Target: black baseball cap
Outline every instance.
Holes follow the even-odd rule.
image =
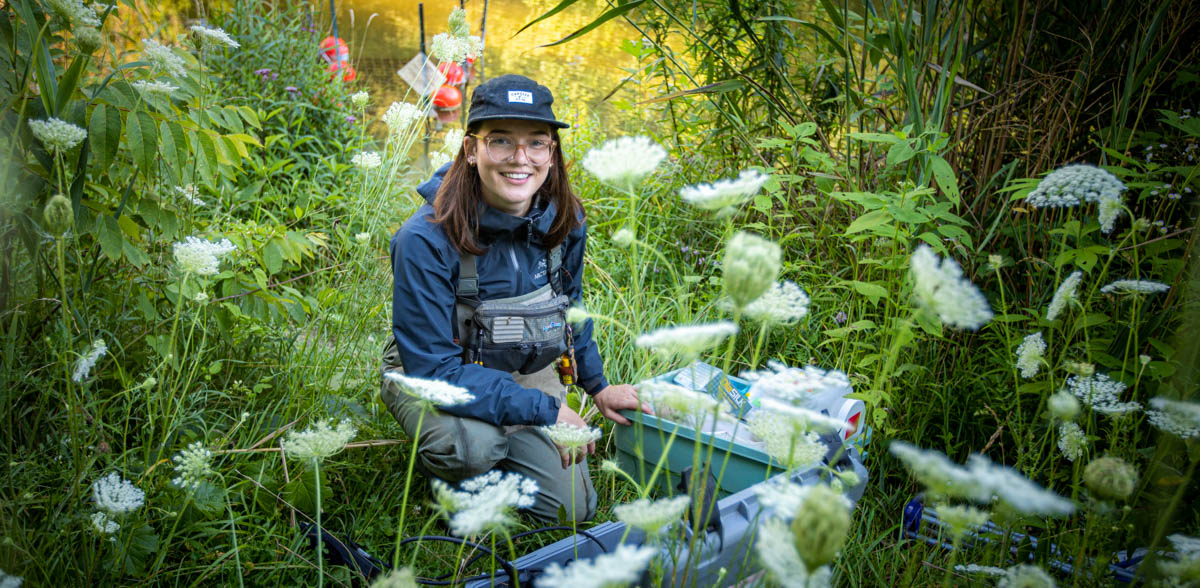
[[[569,128],[569,124],[557,120],[552,110],[553,96],[549,89],[524,76],[513,74],[507,74],[484,82],[473,91],[467,122],[467,127],[476,122],[499,119],[518,119],[543,122],[560,129]]]

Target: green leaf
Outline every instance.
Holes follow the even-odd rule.
[[[514,37],[533,25],[555,15],[575,3],[578,0],[562,0],[560,3],[550,10],[524,25],[511,36]]]
[[[263,248],[263,261],[270,275],[276,274],[282,269],[283,263],[283,254],[279,246],[275,241],[271,241]]]
[[[207,134],[191,132],[191,134],[195,139],[201,157],[196,159],[197,164],[202,171],[202,175],[207,179],[211,179],[217,170],[218,166],[218,157],[216,151],[216,147],[212,140]]]
[[[159,126],[159,131],[161,143],[161,152],[165,166],[177,184],[182,184],[184,164],[187,160],[188,150],[187,136],[182,127],[177,122],[164,120]]]
[[[907,161],[916,155],[916,151],[912,147],[907,141],[898,141],[891,146],[888,151],[886,161],[886,165],[890,167],[898,165]]]
[[[96,106],[93,110],[89,126],[89,143],[95,159],[96,170],[102,172],[107,170],[111,165],[119,148],[122,125],[120,113],[117,108],[101,103]]]
[[[648,0],[633,0],[625,4],[620,5],[607,11],[587,25],[579,29],[558,41],[542,46],[545,47],[558,45],[580,37],[608,21],[612,19],[623,15],[645,3]]]
[[[866,282],[854,280],[844,282],[849,285],[858,293],[868,298],[872,304],[877,304],[880,299],[885,298],[888,294],[887,289],[875,283]]]
[[[292,506],[305,512],[315,514],[316,510],[316,482],[313,469],[305,468],[299,475],[284,486],[282,494],[286,501]],[[322,472],[320,493],[322,502],[328,502],[333,496],[332,488],[327,481],[326,477]]]
[[[846,133],[846,136],[855,139],[866,142],[895,144],[901,141],[901,139],[893,134],[875,133],[862,133],[852,132],[850,133]]]
[[[58,91],[56,97],[56,111],[63,112],[66,106],[77,87],[79,77],[83,70],[89,58],[88,56],[81,54],[76,56],[67,70],[59,81]]]
[[[935,155],[930,157],[929,165],[932,173],[939,187],[954,204],[958,205],[960,201],[960,194],[956,176],[948,163],[944,158]]]
[[[132,153],[134,162],[148,180],[149,180],[156,157],[158,133],[153,118],[147,113],[143,111],[136,111],[129,114],[127,122],[127,137],[129,146]]]
[[[247,123],[257,129],[261,129],[262,127],[261,123],[257,114],[252,108],[244,105],[236,106],[238,112]]]
[[[891,222],[893,218],[889,212],[884,210],[873,210],[859,217],[846,228],[845,234],[849,235],[863,231]]]
[[[138,267],[144,267],[150,260],[149,256],[139,247],[135,244],[129,241],[125,241],[123,245],[123,253],[128,261]]]
[[[102,251],[110,260],[115,261],[119,260],[122,256],[124,240],[121,230],[116,219],[109,215],[105,214],[100,217],[99,235],[98,238],[100,242]]]
[[[144,524],[135,528],[127,538],[123,530],[118,532],[118,540],[116,545],[109,551],[112,564],[126,575],[133,576],[141,575],[145,570],[150,555],[158,551],[159,545],[159,539],[151,526]]]

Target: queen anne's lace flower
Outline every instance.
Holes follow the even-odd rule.
[[[950,460],[943,454],[934,450],[925,450],[902,441],[893,441],[889,446],[889,451],[900,460],[919,482],[924,485],[929,493],[936,497],[958,497],[984,503],[991,498],[990,492],[964,468]]]
[[[764,294],[775,282],[782,267],[782,249],[773,242],[749,233],[739,232],[727,242],[722,268],[725,293],[736,308],[744,308]]]
[[[330,427],[328,421],[319,421],[306,431],[289,431],[282,444],[285,452],[290,456],[301,459],[320,461],[341,451],[344,447],[355,435],[357,431],[353,424],[348,421],[342,421],[334,428]]]
[[[754,491],[764,509],[768,510],[779,517],[786,520],[793,519],[801,506],[815,486],[798,484],[783,476],[773,477],[766,482],[755,486]],[[842,504],[847,511],[853,508],[853,503],[841,493]],[[857,485],[856,481],[849,485]]]
[[[808,314],[810,302],[809,298],[802,288],[790,281],[774,283],[769,289],[743,309],[743,316],[752,320],[771,325],[789,325],[795,323]],[[732,303],[726,298],[722,305],[732,309]]]
[[[173,245],[174,258],[180,270],[186,274],[207,275],[215,275],[218,271],[220,258],[237,249],[227,238],[215,243],[189,235],[183,242],[178,242]]]
[[[1200,404],[1190,402],[1173,400],[1161,397],[1157,397],[1150,400],[1149,404],[1154,410],[1147,410],[1147,418],[1156,427],[1165,432],[1184,439],[1200,436]]]
[[[80,127],[57,118],[52,117],[45,120],[30,120],[28,124],[33,134],[51,154],[61,154],[75,147],[87,137],[87,131]]]
[[[1115,226],[1115,222],[1120,216],[1123,211],[1123,204],[1120,198],[1104,198],[1099,201],[1098,210],[1098,219],[1102,232],[1107,234],[1111,232]]]
[[[993,496],[1004,502],[1015,511],[1036,516],[1067,516],[1076,510],[1073,502],[1041,487],[1007,466],[996,465],[983,455],[975,454],[968,458],[967,466],[971,476]]]
[[[627,227],[622,227],[612,235],[611,239],[619,248],[630,248],[636,240],[635,232]]]
[[[84,354],[76,361],[72,376],[74,382],[79,383],[86,379],[97,362],[102,357],[107,353],[107,346],[104,340],[100,339],[96,339],[85,354]]]
[[[166,82],[155,80],[135,80],[131,85],[136,89],[141,92],[149,94],[169,94],[179,89],[178,87]]]
[[[447,131],[444,139],[442,151],[452,157],[459,152],[462,147],[465,134],[464,129],[454,128]]]
[[[926,245],[921,244],[914,252],[910,261],[910,270],[914,283],[914,293],[919,303],[935,313],[945,323],[954,327],[976,330],[991,319],[993,314],[985,297],[968,279],[964,278],[960,266],[952,259],[939,260],[938,256]]]
[[[827,454],[827,449],[816,433],[808,432],[802,427],[796,426],[797,421],[785,415],[763,410],[756,410],[748,417],[748,423],[751,433],[765,444],[765,451],[776,464],[789,471],[806,468],[819,462]]]
[[[1064,390],[1052,394],[1047,400],[1047,405],[1051,415],[1058,419],[1065,421],[1073,420],[1078,414],[1080,410],[1080,404],[1078,399],[1070,393]]]
[[[1026,564],[1019,564],[1005,570],[1005,574],[996,584],[997,588],[1054,588],[1056,585],[1053,579],[1047,573],[1037,566]]]
[[[483,532],[506,528],[514,522],[513,513],[514,509],[531,507],[534,503],[538,488],[537,483],[516,473],[503,473],[495,470],[462,482],[459,486],[462,490],[455,490],[440,480],[434,479],[433,484],[437,504],[450,518],[451,531],[461,537],[475,536]]]
[[[743,378],[752,383],[748,393],[751,398],[773,398],[790,402],[803,407],[810,399],[832,393],[844,394],[851,391],[850,382],[845,373],[839,370],[824,370],[815,366],[791,367],[770,360],[767,365],[772,369],[744,374]]]
[[[746,201],[760,190],[769,177],[755,170],[747,170],[742,172],[737,179],[720,180],[712,184],[700,184],[683,188],[679,192],[681,198],[686,202],[701,209],[719,211],[730,210]]]
[[[360,109],[365,107],[369,101],[369,93],[366,91],[358,91],[350,96],[349,99],[350,103],[356,108]]]
[[[1112,174],[1095,166],[1083,164],[1076,164],[1062,167],[1048,174],[1026,198],[1027,202],[1034,207],[1066,207],[1078,205],[1082,202],[1096,203],[1106,199],[1118,199],[1125,188],[1124,184]]]
[[[718,345],[728,337],[734,335],[739,329],[733,322],[721,321],[714,323],[680,326],[664,328],[639,336],[635,342],[635,346],[653,350],[665,356],[693,357]]]
[[[1077,300],[1077,290],[1083,274],[1078,270],[1066,277],[1056,290],[1047,309],[1047,320],[1053,321],[1058,317],[1065,308],[1069,301]]]
[[[435,151],[429,155],[430,165],[430,169],[436,170],[441,168],[442,166],[451,161],[453,157],[443,151]]]
[[[952,537],[957,539],[965,532],[974,530],[988,522],[991,513],[970,506],[962,505],[952,505],[938,504],[936,510],[939,520],[949,528]]]
[[[1158,282],[1145,280],[1117,280],[1101,288],[1100,291],[1107,294],[1146,294],[1161,293],[1169,291],[1170,286],[1166,284]]]
[[[832,572],[828,566],[819,568],[810,574],[808,567],[795,548],[795,537],[787,524],[782,520],[772,517],[759,525],[758,536],[755,545],[758,556],[767,572],[776,583],[787,588],[816,588],[829,586]]]
[[[151,62],[153,69],[178,77],[185,75],[187,67],[183,58],[173,52],[169,47],[165,46],[153,39],[142,39],[142,47],[144,56]]]
[[[98,27],[102,24],[93,10],[88,8],[81,0],[47,0],[47,4],[55,14],[72,26],[80,25],[90,27]]]
[[[116,533],[120,528],[120,524],[110,518],[108,514],[104,512],[94,512],[91,517],[91,522],[98,533],[105,535],[111,535]]]
[[[1089,490],[1103,498],[1115,500],[1123,500],[1128,498],[1133,492],[1136,486],[1138,476],[1135,468],[1120,458],[1107,456],[1095,459],[1088,463],[1084,470],[1083,479]]]
[[[981,574],[995,576],[1005,575],[1007,573],[1005,569],[992,566],[984,566],[976,564],[960,564],[955,566],[955,570],[961,572],[969,574]]]
[[[145,494],[132,483],[123,479],[121,475],[114,472],[94,482],[93,487],[93,497],[97,508],[111,515],[121,515],[137,510],[144,504]]]
[[[382,118],[392,134],[401,134],[417,121],[421,120],[424,115],[423,111],[418,107],[412,104],[405,102],[393,102],[384,114]]]
[[[582,558],[574,560],[564,568],[556,562],[547,567],[534,583],[539,588],[615,588],[635,585],[641,578],[644,570],[657,552],[653,547],[622,543],[613,552],[600,555],[590,559]]]
[[[1020,371],[1021,376],[1026,379],[1036,376],[1040,369],[1043,361],[1046,344],[1040,331],[1025,337],[1016,350],[1017,357],[1016,366]]]
[[[569,449],[573,449],[585,446],[601,438],[601,432],[599,428],[581,427],[565,423],[557,423],[553,425],[540,427],[542,431],[558,446]]]
[[[613,515],[619,520],[629,525],[642,530],[648,535],[652,536],[658,533],[673,523],[680,520],[692,501],[687,494],[653,501],[643,498],[613,507]]]
[[[820,412],[768,397],[763,397],[761,401],[761,408],[767,411],[788,419],[797,430],[809,432],[827,433],[837,431],[845,427],[846,423]]]
[[[382,159],[379,153],[371,151],[372,152],[361,152],[353,156],[352,161],[353,164],[361,169],[368,170],[374,169],[380,167],[382,164]]]
[[[1058,447],[1063,456],[1069,461],[1073,462],[1079,459],[1082,455],[1087,446],[1087,441],[1085,433],[1079,425],[1073,422],[1065,422],[1060,426],[1059,433]]]
[[[635,137],[623,137],[606,142],[601,146],[590,150],[584,157],[582,161],[584,168],[603,182],[620,187],[632,188],[634,184],[654,170],[666,156],[666,151],[649,137],[639,136]]]
[[[1094,374],[1089,376],[1072,376],[1067,379],[1064,389],[1078,398],[1097,412],[1110,415],[1118,415],[1141,410],[1142,406],[1137,402],[1120,402],[1119,398],[1127,387],[1123,382],[1112,380],[1107,374]]]
[[[481,37],[471,35],[467,36],[456,36],[450,33],[440,33],[435,35],[432,41],[430,55],[442,62],[462,63],[468,59],[478,57],[483,49]]]
[[[649,403],[655,410],[656,414],[665,418],[682,419],[686,417],[690,420],[701,419],[713,412],[719,406],[719,402],[708,394],[694,391],[672,383],[656,381],[649,381],[638,384],[637,391],[640,402]]]
[[[236,49],[240,47],[240,43],[235,40],[231,37],[223,30],[217,27],[208,27],[201,25],[193,25],[189,28],[207,45],[223,45],[227,47]]]
[[[411,568],[404,567],[402,568],[393,570],[384,575],[380,575],[370,584],[370,588],[419,588],[416,578]]]
[[[389,372],[384,376],[397,384],[401,391],[420,400],[442,407],[456,406],[470,402],[476,397],[464,388],[443,381],[418,378],[409,376],[394,372]]]
[[[174,457],[176,478],[171,481],[179,488],[195,491],[199,486],[215,473],[211,466],[213,454],[201,441],[195,441]]]
[[[193,184],[188,184],[184,186],[176,186],[175,189],[183,199],[196,206],[205,206],[205,202],[198,197],[199,193],[199,189]]]

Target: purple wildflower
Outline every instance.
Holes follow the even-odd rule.
[[[839,311],[833,318],[838,325],[842,325],[846,322],[848,317],[844,311]]]
[[[290,94],[291,94],[293,98],[301,92],[297,87],[293,86],[286,86],[284,89]]]
[[[346,122],[352,124],[356,122],[356,117],[352,115],[346,115],[345,118]]]
[[[270,68],[262,68],[254,71],[255,75],[257,75],[261,77],[264,82],[267,78],[274,75]]]

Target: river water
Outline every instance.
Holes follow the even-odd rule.
[[[472,34],[480,36],[482,27],[485,46],[480,66],[485,79],[510,72],[526,75],[549,87],[556,97],[556,113],[560,119],[582,112],[604,119],[615,115],[615,110],[602,100],[628,75],[622,68],[636,68],[636,59],[619,49],[622,41],[640,39],[634,28],[620,19],[614,19],[578,39],[553,47],[540,47],[564,37],[589,23],[606,9],[603,0],[581,0],[566,10],[514,36],[522,26],[555,6],[558,0],[487,0],[487,15],[483,24],[484,0],[470,0],[465,3]],[[418,3],[411,1],[379,0],[337,0],[339,35],[349,43],[352,64],[371,93],[373,106],[381,110],[395,100],[415,101],[415,96],[396,72],[418,53],[420,44]],[[432,45],[432,35],[448,31],[447,18],[457,1],[424,2],[426,49]],[[324,9],[328,18],[328,4],[318,0],[315,7]],[[469,88],[463,105],[469,102]],[[616,98],[629,95],[619,91]],[[602,122],[602,128],[612,128]]]

